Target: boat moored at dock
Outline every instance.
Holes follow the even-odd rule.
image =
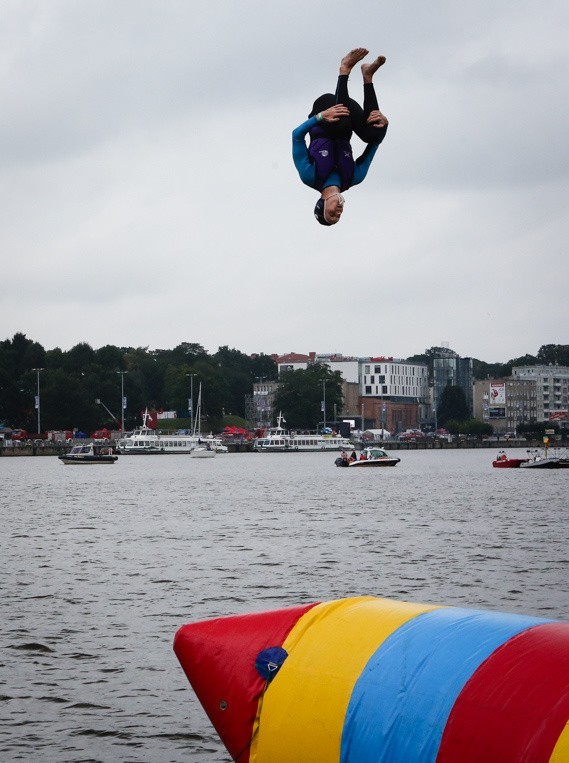
[[[133,431],[130,435],[120,438],[117,442],[117,448],[121,454],[144,455],[182,453],[190,453],[197,447],[201,445],[208,445],[218,453],[227,452],[227,447],[222,443],[221,439],[212,435],[203,435],[199,433],[192,434],[179,432],[166,434],[157,431],[147,426],[148,415],[145,411],[143,415],[143,425]]]
[[[352,444],[350,440],[332,432],[331,434],[294,432],[282,427],[284,420],[281,413],[277,418],[277,426],[270,428],[264,436],[255,439],[253,447],[256,452],[298,452],[337,451],[351,448]]]

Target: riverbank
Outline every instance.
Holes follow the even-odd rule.
[[[431,450],[504,449],[521,448],[528,449],[543,448],[542,441],[497,440],[471,441],[461,440],[449,442],[444,440],[402,441],[393,440],[380,443],[373,443],[380,445],[388,450]],[[41,456],[59,456],[69,450],[69,445],[49,444],[34,444],[30,445],[6,446],[0,447],[0,457]],[[230,453],[241,453],[254,452],[252,443],[231,443],[227,446]],[[356,449],[361,449],[362,445],[357,443]]]

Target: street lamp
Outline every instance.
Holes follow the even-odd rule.
[[[323,395],[322,402],[323,424],[323,431],[326,427],[326,404],[325,385],[326,381],[322,380]]]
[[[126,406],[126,400],[124,394],[124,375],[129,372],[125,371],[117,371],[116,373],[121,375],[121,430],[124,434],[124,413]]]
[[[189,406],[188,406],[190,414],[190,433],[193,434],[193,392],[193,378],[199,374],[193,373],[186,373],[185,375],[190,378],[190,393]]]
[[[36,402],[37,416],[37,420],[38,436],[41,432],[40,403],[40,372],[46,369],[44,368],[34,368],[31,370],[36,371],[37,375],[37,389]]]

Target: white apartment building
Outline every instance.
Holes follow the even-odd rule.
[[[354,383],[358,383],[360,378],[359,369],[360,359],[352,356],[344,356],[341,354],[316,354],[315,358],[315,362],[325,364],[329,367],[332,372],[339,371],[342,375],[345,382]]]
[[[360,388],[362,396],[397,398],[408,398],[415,402],[427,403],[429,399],[428,370],[426,365],[411,364],[406,361],[380,357],[360,362]]]
[[[397,399],[401,400],[405,398],[410,402],[427,404],[429,400],[428,370],[426,365],[408,363],[407,361],[382,356],[373,358],[364,358],[344,357],[340,355],[316,355],[316,362],[325,363],[333,371],[339,371],[346,382],[358,383],[360,396],[367,397]]]
[[[553,365],[516,366],[512,370],[512,378],[527,379],[535,380],[536,386],[536,396],[537,408],[536,413],[538,421],[566,420],[569,416],[569,367]]]

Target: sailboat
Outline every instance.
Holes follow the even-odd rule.
[[[197,445],[193,448],[190,454],[191,458],[210,458],[215,457],[216,453],[215,448],[211,442],[201,440],[201,411],[202,389],[202,385],[200,381],[199,388],[196,415],[196,419],[194,423],[194,427],[193,436],[196,437],[196,425],[198,440]]]

